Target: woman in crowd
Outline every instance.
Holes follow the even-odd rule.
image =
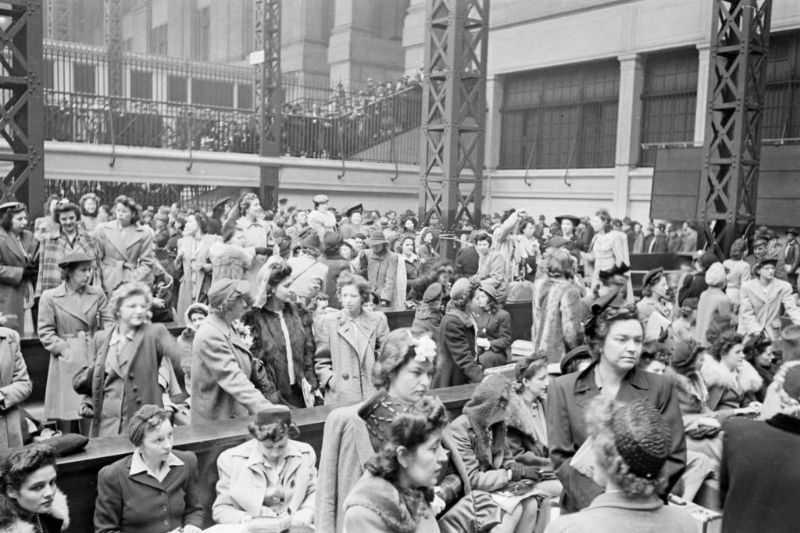
[[[669,324],[670,319],[672,315],[672,311],[668,296],[669,288],[667,277],[662,266],[658,268],[648,271],[643,278],[642,285],[642,297],[636,305],[638,318],[647,329],[648,323],[652,319],[657,326]]]
[[[422,229],[419,236],[419,245],[417,248],[417,253],[420,259],[421,263],[431,263],[435,261],[439,258],[437,236],[434,230],[430,226]]]
[[[196,332],[193,344],[191,373],[192,379],[192,397],[191,424],[206,423],[221,419],[241,418],[251,415],[271,404],[251,381],[253,366],[251,349],[252,341],[242,330],[236,331],[232,325],[241,318],[250,306],[250,285],[244,280],[221,279],[213,282],[208,293],[211,314],[205,319]]]
[[[747,249],[747,243],[745,239],[737,239],[731,246],[728,259],[723,262],[726,273],[726,286],[725,291],[733,304],[734,312],[738,309],[740,301],[740,293],[742,285],[751,278],[751,265],[744,259]]]
[[[546,533],[581,532],[615,533],[621,531],[690,533],[696,530],[696,522],[686,511],[675,506],[665,506],[659,496],[669,484],[667,465],[674,447],[672,431],[667,421],[650,403],[643,399],[616,405],[611,398],[603,397],[593,400],[590,412],[590,433],[593,438],[591,453],[594,458],[593,476],[597,485],[605,487],[605,492],[594,499],[589,507],[576,514],[560,517],[547,528]]]
[[[151,278],[155,259],[152,230],[139,225],[140,206],[132,199],[126,196],[120,196],[115,199],[114,206],[116,217],[113,221],[98,225],[94,234],[97,244],[103,287],[108,295],[122,284],[132,281],[145,281]]]
[[[33,303],[33,284],[37,278],[37,252],[39,243],[26,228],[28,224],[28,213],[25,205],[19,202],[10,202],[0,205],[0,311],[6,319],[5,325],[14,329],[22,336],[25,332],[25,319]]]
[[[69,527],[69,512],[66,496],[56,487],[56,456],[54,451],[49,445],[37,444],[21,448],[17,448],[7,453],[0,464],[0,487],[5,505],[10,508],[25,522],[33,527],[34,533],[60,533]]]
[[[722,533],[747,533],[757,531],[780,533],[789,533],[795,531],[800,520],[800,508],[797,504],[800,484],[800,463],[795,459],[800,445],[800,362],[792,361],[781,367],[769,389],[760,420],[737,418],[729,419],[723,426],[723,456],[720,477],[720,490],[723,507]]]
[[[311,390],[317,389],[317,380],[314,370],[315,347],[310,314],[292,302],[293,294],[290,289],[292,281],[292,269],[283,260],[269,264],[267,268],[265,279],[254,307],[243,316],[242,321],[250,330],[253,337],[252,353],[254,357],[264,362],[269,377],[272,381],[277,393],[271,400],[276,403],[285,403],[294,407],[310,407],[304,398],[311,398]]]
[[[363,277],[343,271],[337,283],[339,299],[342,305],[342,310],[321,317],[315,334],[316,344],[315,369],[319,385],[325,392],[325,404],[330,405],[353,403],[370,397],[375,391],[370,378],[376,355],[385,343],[389,330],[387,319],[383,313],[376,311],[368,311],[362,307],[371,298],[371,286]]]
[[[718,335],[712,332],[711,336],[713,340],[704,359],[701,372],[709,393],[707,402],[710,409],[714,411],[722,411],[726,414],[757,415],[760,410],[760,403],[755,398],[763,384],[763,380],[752,366],[745,359],[743,338],[731,327],[721,329]]]
[[[275,405],[263,409],[256,414],[254,422],[247,427],[253,439],[222,452],[217,460],[219,479],[216,486],[216,497],[212,508],[214,521],[221,524],[252,524],[250,531],[260,531],[259,526],[263,526],[265,530],[283,531],[285,529],[266,529],[270,525],[284,524],[288,526],[312,528],[314,514],[317,480],[316,455],[312,446],[297,439],[300,433],[292,418],[289,408],[282,405]]]
[[[350,260],[353,255],[345,255],[353,250],[352,248],[342,240],[342,236],[336,232],[327,232],[323,237],[322,243],[323,247],[323,253],[319,261],[326,267],[326,276],[323,281],[322,288],[327,299],[330,307],[339,308],[336,283],[341,272],[351,270]],[[347,250],[343,254],[343,250]]]
[[[345,501],[344,533],[374,532],[393,533],[409,531],[424,533],[439,532],[434,510],[427,496],[437,483],[442,466],[448,456],[442,444],[442,433],[447,423],[447,413],[443,405],[435,398],[427,397],[413,409],[399,415],[388,423],[386,442],[365,465],[367,472],[355,485]]]
[[[420,276],[421,260],[415,251],[415,240],[413,236],[405,235],[399,239],[399,247],[398,251],[400,260],[403,262],[404,266],[406,292],[402,296],[404,302],[411,299],[412,288]],[[398,289],[398,296],[400,296],[400,289]]]
[[[475,292],[473,299],[473,315],[476,325],[476,345],[478,353],[478,359],[483,369],[503,365],[508,361],[512,339],[511,326],[511,318],[508,312],[498,307],[497,292],[493,283],[485,280],[479,286]]]
[[[140,406],[144,404],[163,405],[162,395],[175,381],[172,361],[179,362],[182,354],[174,339],[164,325],[149,322],[148,315],[151,305],[150,288],[142,283],[132,282],[123,284],[114,291],[109,305],[110,313],[115,319],[114,326],[98,332],[94,337],[91,352],[95,359],[76,375],[73,383],[75,390],[86,395],[80,408],[81,416],[92,418],[91,437],[109,437],[121,434]],[[159,374],[169,376],[167,385],[163,388],[159,381]]]
[[[725,268],[721,263],[715,262],[705,271],[705,280],[708,287],[700,295],[697,308],[695,332],[695,339],[697,343],[704,346],[708,344],[707,339],[707,332],[713,323],[726,323],[736,320],[732,303],[728,295],[724,292],[726,280]]]
[[[92,277],[95,258],[80,249],[63,257],[58,264],[62,271],[63,282],[58,287],[44,291],[39,302],[38,332],[41,343],[50,354],[45,393],[45,417],[50,420],[58,420],[64,432],[76,432],[80,414],[81,396],[76,393],[72,385],[73,376],[90,363],[90,347],[95,333],[111,325],[115,319],[107,307],[108,301],[102,289],[89,284]]]
[[[416,306],[414,310],[414,318],[412,326],[415,330],[428,332],[436,340],[439,336],[440,327],[443,316],[443,305],[444,291],[442,285],[437,282],[433,282],[425,290],[420,301]]]
[[[671,383],[663,377],[637,369],[642,349],[643,329],[633,305],[621,308],[608,308],[599,315],[590,334],[590,344],[596,360],[582,371],[557,378],[552,384],[548,393],[547,425],[551,459],[565,488],[561,507],[568,512],[579,510],[587,506],[602,490],[594,481],[571,464],[571,459],[587,439],[586,410],[592,398],[601,395],[623,402],[645,399],[664,416],[670,429],[672,444],[667,464],[668,490],[678,481],[686,464],[684,429],[677,395]]]
[[[256,253],[255,248],[245,247],[244,232],[234,226],[229,225],[223,228],[222,240],[214,242],[209,248],[209,255],[212,265],[212,282],[223,279],[243,280],[247,271],[251,268]]]
[[[757,335],[751,335],[746,341],[743,349],[746,361],[755,369],[763,381],[761,386],[755,395],[755,399],[760,402],[764,401],[766,394],[768,388],[772,382],[777,371],[776,362],[776,357],[773,343],[765,333],[763,332]]]
[[[490,375],[479,384],[463,408],[461,415],[454,420],[444,432],[453,439],[455,452],[463,461],[471,488],[492,493],[508,490],[516,492],[521,490],[523,494],[532,489],[534,483],[542,479],[544,471],[550,468],[523,464],[513,458],[506,444],[506,426],[505,422],[510,394],[509,384],[501,375]],[[531,531],[537,517],[538,509],[537,499],[531,494],[510,509],[501,509],[500,523],[493,531],[497,533],[513,532],[520,533]]]
[[[51,194],[46,199],[43,207],[45,215],[34,220],[34,236],[40,243],[58,235],[59,231],[59,226],[54,217],[56,208],[58,207],[60,200],[59,195]]]
[[[593,265],[590,287],[594,287],[598,282],[599,271],[608,270],[625,265],[630,265],[630,261],[626,236],[620,232],[612,231],[610,214],[604,210],[600,210],[589,219],[594,235],[589,254],[583,257]],[[632,290],[628,293],[632,295]]]
[[[82,195],[79,201],[79,205],[81,213],[80,224],[87,233],[92,234],[97,226],[99,224],[107,220],[99,214],[100,198],[95,193],[87,193]]]
[[[582,320],[586,313],[584,304],[581,300],[581,290],[573,281],[574,268],[571,254],[562,248],[550,252],[545,256],[543,265],[546,276],[534,282],[532,308],[532,337],[534,352],[547,354],[548,362],[558,364],[567,352],[583,343],[583,333]]]
[[[184,533],[201,533],[204,512],[200,494],[197,459],[193,452],[173,450],[173,430],[169,411],[152,404],[147,404],[140,407],[130,420],[128,436],[135,449],[132,454],[102,468],[99,472],[94,517],[95,533],[165,533],[177,531]]]
[[[31,395],[33,387],[21,349],[19,333],[9,328],[0,327],[0,450],[23,446],[23,414],[19,406]]]
[[[212,244],[218,240],[217,236],[207,234],[208,220],[204,213],[196,212],[186,217],[186,221],[183,232],[183,237],[178,240],[178,249],[175,264],[183,273],[178,291],[176,315],[179,325],[186,325],[181,323],[187,309],[192,303],[205,301],[207,288],[211,283],[206,279],[211,277],[212,266],[209,256],[209,251]]]
[[[182,374],[184,392],[191,395],[191,364],[193,357],[192,347],[195,335],[200,326],[210,313],[210,309],[207,305],[200,303],[194,303],[187,308],[184,319],[187,325],[180,334],[177,340],[178,345],[183,353],[183,357],[180,361],[179,366],[181,371],[178,375]]]
[[[506,439],[511,456],[518,462],[528,465],[539,466],[550,466],[549,454],[547,444],[547,434],[545,404],[549,379],[547,358],[542,356],[532,356],[518,362],[515,369],[516,378],[512,385],[506,417],[507,434]]]
[[[243,232],[244,247],[251,247],[255,249],[267,249],[272,241],[272,225],[264,219],[264,212],[257,194],[250,192],[245,192],[240,198],[238,204],[238,211],[234,214],[239,216],[235,221],[236,228]],[[250,266],[245,275],[253,290],[257,290],[257,275],[266,258],[265,256],[257,255]]]
[[[439,356],[437,362],[437,368],[435,376],[434,387],[447,387],[469,383],[478,383],[484,378],[484,370],[477,358],[476,341],[477,328],[474,319],[469,312],[468,308],[474,297],[474,288],[471,282],[465,278],[458,278],[450,289],[450,299],[447,305],[445,314],[441,321],[439,335],[437,339]]]

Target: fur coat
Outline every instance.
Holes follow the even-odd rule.
[[[748,403],[755,400],[755,394],[762,386],[763,380],[748,361],[742,361],[741,366],[737,372],[733,372],[710,355],[706,355],[702,368],[701,373],[708,389],[708,406],[713,410],[742,408]]]
[[[536,281],[533,290],[532,315],[532,336],[535,353],[541,353],[546,355],[549,363],[558,364],[567,352],[583,342],[583,333],[582,320],[586,313],[584,309],[585,304],[581,300],[581,291],[577,286],[568,280],[546,277]]]
[[[545,414],[543,404],[537,401],[537,407],[527,405],[521,394],[511,393],[509,399],[505,420],[506,428],[506,445],[515,461],[528,465],[542,466],[551,465],[548,456]]]

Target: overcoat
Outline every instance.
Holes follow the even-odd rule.
[[[38,334],[43,347],[50,352],[45,398],[45,417],[49,419],[74,420],[79,418],[79,410],[82,399],[75,391],[72,384],[73,377],[79,371],[90,364],[92,339],[95,333],[113,324],[113,318],[107,306],[107,298],[100,287],[87,286],[81,295],[67,288],[66,282],[62,282],[58,287],[44,291],[40,298],[38,320]]]
[[[101,269],[103,288],[109,294],[121,284],[131,281],[147,281],[152,274],[153,264],[155,260],[152,230],[135,224],[122,228],[117,221],[111,221],[97,226],[94,235],[97,245]]]
[[[438,340],[438,353],[436,370],[432,386],[436,388],[479,382],[483,379],[483,369],[477,360],[475,344],[476,339],[474,322],[467,313],[453,306],[451,301],[441,322]]]
[[[4,327],[0,327],[0,393],[4,398],[5,410],[0,412],[0,450],[22,446],[23,442],[22,428],[23,418],[18,406],[31,395],[32,385],[24,359],[20,349],[20,341],[19,336],[14,330]]]
[[[345,514],[343,526],[343,533],[362,533],[368,531],[372,533],[439,533],[440,529],[428,504],[423,511],[419,520],[415,521],[401,501],[400,493],[395,485],[381,477],[375,476],[366,472],[353,488],[345,503]]]
[[[510,355],[510,349],[512,342],[511,321],[511,317],[509,313],[503,309],[497,309],[493,312],[483,312],[475,316],[478,337],[486,337],[490,342],[490,348],[485,351],[496,353],[507,360]]]
[[[376,391],[372,383],[372,370],[376,356],[384,344],[389,333],[387,318],[382,312],[363,310],[355,320],[351,320],[345,310],[320,316],[315,333],[316,353],[314,366],[320,386],[326,386],[325,405],[339,405],[357,402],[372,396]],[[356,332],[355,327],[361,328],[362,336]],[[335,376],[332,386],[329,381]]]
[[[569,280],[546,277],[534,282],[532,302],[532,336],[534,352],[546,354],[549,363],[558,364],[567,352],[583,343],[583,328],[582,321],[586,314],[585,305],[581,300],[581,293],[579,288]]]
[[[180,281],[176,310],[176,320],[179,325],[186,325],[183,321],[186,309],[193,303],[199,301],[202,280],[207,273],[202,268],[210,259],[209,251],[212,245],[219,240],[218,236],[205,234],[198,241],[191,237],[184,237],[178,240],[178,256],[182,258],[182,265],[183,275]]]
[[[94,259],[92,266],[96,271],[94,277],[99,283],[100,273],[97,248],[94,239],[79,226],[74,242],[70,243],[65,235],[60,232],[44,240],[40,248],[39,259],[39,268],[36,285],[36,295],[40,296],[44,291],[58,287],[62,281],[62,270],[58,265],[59,261],[67,254],[80,250]]]
[[[192,402],[191,416],[192,424],[211,422],[215,420],[247,417],[270,405],[269,401],[258,391],[250,379],[252,368],[252,356],[250,349],[236,333],[216,314],[212,313],[203,322],[196,332],[192,347],[192,364],[191,368]]]
[[[25,266],[38,260],[37,254],[39,244],[31,232],[24,230],[19,240],[9,233],[0,228],[0,313],[10,315],[5,325],[12,328],[22,335],[24,330],[25,299],[33,289],[31,283],[22,279]]]

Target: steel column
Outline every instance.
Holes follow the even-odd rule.
[[[704,165],[702,171],[698,211],[709,247],[726,254],[735,238],[750,234],[756,221],[757,194],[761,141],[761,125],[766,87],[766,72],[772,0],[714,0],[714,9],[709,76],[709,90],[704,147]]]
[[[0,201],[18,200],[27,203],[33,216],[41,215],[44,198],[43,124],[44,112],[42,91],[43,39],[43,8],[41,0],[6,0],[0,6],[0,16],[7,18],[7,22],[0,26],[0,39],[3,49],[0,59],[0,96],[2,103],[0,110],[0,141],[6,149],[0,150],[1,168]]]
[[[486,70],[489,12],[489,0],[428,0],[426,10],[425,61],[423,73],[423,106],[421,150],[420,221],[426,225],[433,214],[438,215],[446,233],[455,234],[463,221],[477,228],[480,224],[483,180],[486,97]]]
[[[124,95],[123,60],[124,47],[123,42],[122,15],[122,0],[104,0],[104,41],[108,57],[107,68],[107,87],[108,95],[120,97]]]
[[[282,117],[281,50],[281,0],[257,0],[255,14],[255,50],[262,52],[262,61],[255,66],[256,70],[255,96],[260,126],[260,156],[279,156],[281,149]],[[277,195],[279,172],[278,167],[261,165],[261,197],[264,208],[277,206]]]
[[[67,41],[71,41],[73,6],[73,0],[46,0],[46,37],[53,40]]]

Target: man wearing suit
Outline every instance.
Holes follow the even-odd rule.
[[[698,248],[698,233],[694,226],[694,224],[688,221],[685,221],[682,228],[683,237],[682,242],[682,247],[680,252],[685,253],[694,253]]]
[[[647,253],[668,253],[668,242],[667,237],[665,234],[665,226],[662,222],[655,227],[655,233],[652,240],[648,243],[646,249]]]
[[[792,228],[787,231],[787,241],[783,249],[783,269],[787,280],[791,284],[793,291],[797,292],[798,270],[800,266],[800,244],[798,238],[800,231],[796,228]]]

